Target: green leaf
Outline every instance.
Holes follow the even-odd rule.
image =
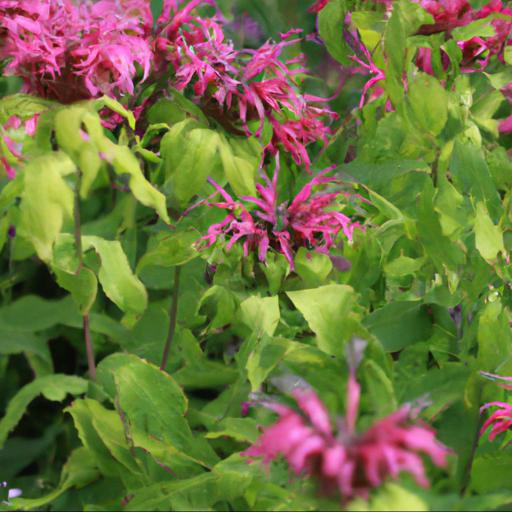
[[[484,202],[492,218],[495,222],[499,217],[502,209],[497,191],[481,149],[473,144],[466,142],[456,141],[454,147],[450,164],[450,170],[454,183],[460,191],[470,194],[478,201]]]
[[[108,410],[95,400],[89,399],[76,400],[66,410],[72,417],[82,443],[94,457],[97,466],[105,476],[120,476],[126,471],[140,476],[141,472],[137,461],[130,450],[122,421],[117,411]]]
[[[478,19],[466,25],[455,28],[452,32],[452,36],[458,41],[467,41],[475,37],[491,37],[496,35],[495,29],[491,23],[489,17],[487,17],[482,19]]]
[[[72,161],[62,153],[55,153],[36,158],[27,164],[24,169],[24,186],[22,195],[20,227],[19,231],[21,235],[32,243],[39,257],[45,262],[49,262],[51,258],[53,245],[59,236],[65,220],[72,218],[74,201],[73,192],[62,178],[76,170]]]
[[[33,295],[26,295],[21,298],[4,307],[0,308],[0,329],[11,331],[29,332],[45,330],[59,324],[66,325],[81,324],[81,319],[70,297],[58,300],[46,300],[40,297]]]
[[[483,202],[477,202],[476,213],[474,228],[475,232],[475,244],[477,249],[483,258],[490,263],[495,263],[500,252],[504,253],[505,251],[503,237],[503,233],[499,226],[494,225]]]
[[[471,489],[478,493],[483,494],[499,490],[510,491],[510,476],[512,469],[512,455],[505,450],[495,453],[484,454],[476,457],[473,463],[471,474]],[[512,502],[512,498],[510,495],[508,503]]]
[[[117,145],[104,135],[103,130],[98,115],[91,113],[87,113],[82,120],[87,129],[87,133],[98,149],[103,154],[103,158],[111,164],[116,174],[129,176],[129,185],[132,192],[136,199],[141,203],[146,206],[154,208],[165,223],[171,223],[167,211],[165,196],[152,185],[144,176],[136,156],[131,151],[129,147],[125,146]]]
[[[297,344],[283,338],[272,338],[265,334],[261,339],[256,340],[254,349],[250,353],[246,363],[247,376],[251,386],[251,391],[257,391],[273,370],[286,358],[287,354],[297,349]]]
[[[394,483],[389,483],[378,490],[376,495],[369,502],[360,498],[355,499],[348,505],[347,510],[350,512],[364,512],[399,511],[407,510],[413,512],[427,512],[429,508],[426,502],[419,496],[408,490]]]
[[[255,138],[243,139],[228,138],[221,134],[219,143],[220,155],[226,178],[236,194],[239,196],[252,196],[256,195],[255,185],[258,167],[261,161],[262,149]]]
[[[409,106],[416,122],[422,129],[434,135],[438,135],[444,127],[448,118],[448,96],[444,88],[437,79],[425,73],[418,73],[413,81],[409,84],[408,96]]]
[[[114,99],[106,95],[94,101],[94,105],[98,111],[104,108],[107,108],[112,111],[120,115],[125,118],[128,122],[129,127],[133,130],[135,130],[135,125],[136,121],[134,116],[132,112],[128,110],[120,103]]]
[[[240,308],[242,320],[251,330],[259,335],[266,334],[271,337],[276,329],[280,319],[279,302],[277,296],[273,297],[267,297],[263,298],[256,296],[251,296],[240,304]]]
[[[5,416],[0,421],[0,447],[3,445],[10,431],[17,425],[31,401],[41,394],[47,399],[53,401],[60,401],[64,400],[67,394],[78,395],[86,392],[88,385],[87,380],[78,377],[60,374],[54,374],[39,378],[21,388],[8,404]]]
[[[121,245],[119,241],[110,241],[94,236],[82,236],[83,251],[94,249],[100,257],[101,262],[101,266],[98,274],[98,278],[107,297],[126,313],[131,313],[135,315],[141,315],[147,306],[147,293],[145,288],[141,281],[133,274]]]
[[[207,177],[214,174],[214,168],[220,163],[218,155],[219,135],[216,131],[205,128],[197,128],[197,124],[188,119],[178,124],[174,125],[171,129],[163,138],[161,144],[161,155],[164,160],[164,167],[166,178],[165,187],[181,208],[187,207],[190,199],[199,193],[206,182]]]
[[[43,112],[55,105],[55,103],[33,95],[23,94],[13,94],[15,95],[6,96],[0,99],[0,123],[1,125],[5,124],[10,117],[14,115],[25,121],[32,118],[36,114]]]
[[[150,239],[148,250],[139,261],[137,268],[138,275],[146,266],[154,265],[165,267],[170,267],[183,265],[200,255],[194,245],[198,238],[198,234],[195,230],[191,230],[174,232],[170,233],[164,232],[159,233]]]
[[[430,173],[430,169],[423,161],[407,160],[396,160],[383,163],[367,163],[356,160],[340,167],[341,177],[344,179],[348,178],[359,183],[366,185],[372,189],[377,191],[381,191],[383,187],[386,187],[392,179],[406,174],[412,172]]]
[[[188,405],[187,399],[182,390],[171,376],[151,364],[139,359],[133,359],[124,366],[117,368],[114,375],[120,408],[125,413],[127,429],[129,428],[134,445],[143,448],[165,463],[170,463],[175,457],[178,464],[193,463],[208,467],[216,462],[217,458],[209,446],[199,438],[194,437],[185,418]]]
[[[210,329],[214,329],[222,327],[230,323],[233,319],[237,306],[237,300],[235,295],[228,289],[219,285],[213,285],[204,293],[199,302],[197,308],[197,313],[205,315],[210,319]]]
[[[163,482],[144,487],[133,491],[132,498],[124,508],[127,511],[138,511],[142,509],[157,511],[180,510],[213,510],[213,504],[221,498],[218,494],[217,489],[217,477],[211,473],[207,473],[186,479],[174,481]]]
[[[416,342],[427,340],[432,334],[432,323],[425,307],[419,301],[401,301],[388,304],[372,313],[364,319],[364,324],[372,334],[374,334],[381,342],[385,350],[389,352],[399,351],[405,347]]]
[[[295,271],[301,278],[307,287],[312,287],[319,286],[325,282],[333,267],[332,263],[328,255],[314,251],[310,251],[303,247],[300,247],[294,259]]]
[[[286,293],[294,305],[302,314],[317,337],[318,347],[329,354],[341,356],[343,352],[343,346],[360,328],[358,321],[358,316],[354,311],[357,301],[356,294],[350,286],[336,284],[332,284],[311,289],[290,292]]]
[[[62,471],[59,486],[53,491],[43,497],[34,499],[18,498],[12,500],[13,507],[17,510],[25,510],[38,509],[47,505],[55,500],[65,492],[72,487],[82,487],[96,480],[99,476],[95,461],[91,454],[84,448],[78,448],[72,452]]]
[[[348,59],[349,49],[344,42],[343,33],[343,28],[346,10],[345,0],[331,0],[322,10],[318,16],[318,28],[320,36],[324,42],[331,56],[343,64],[348,65],[350,61]]]
[[[504,310],[502,303],[499,300],[487,303],[481,312],[478,318],[478,329],[477,333],[478,347],[478,367],[483,370],[494,372],[498,366],[509,360],[512,355],[512,334],[510,330],[508,316]]]
[[[260,434],[258,427],[258,423],[252,418],[226,418],[219,423],[214,431],[210,431],[205,437],[209,439],[215,439],[223,437],[229,437],[241,442],[245,442],[254,443]]]
[[[394,412],[397,408],[397,402],[394,391],[392,382],[380,366],[372,359],[366,359],[362,366],[362,370],[365,376],[365,380],[369,394],[369,397],[372,405],[372,409],[378,417],[383,417]]]

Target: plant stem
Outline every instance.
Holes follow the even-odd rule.
[[[163,353],[160,369],[165,370],[168,360],[170,350],[174,336],[176,326],[179,295],[180,274],[181,270],[181,266],[176,266],[174,274],[174,284],[173,293],[170,310],[169,317],[170,317],[169,324],[169,328],[167,337]]]
[[[92,381],[96,380],[96,370],[94,353],[90,331],[89,319],[89,315],[85,314],[87,315],[83,315],[83,327],[86,349],[88,366],[89,370],[89,375]]]
[[[476,413],[478,416],[476,419],[476,429],[474,437],[472,442],[471,451],[463,473],[460,494],[462,497],[466,494],[470,481],[472,468],[476,451],[477,450],[480,437],[480,430],[482,426],[484,419],[479,413],[479,409],[478,407]],[[479,386],[477,396],[478,403],[481,403],[482,391],[482,386]]]
[[[81,235],[80,199],[81,177],[82,177],[81,172],[78,168],[74,197],[74,231],[76,254],[77,252],[78,266],[75,275],[79,275],[83,266],[83,259]],[[89,375],[92,381],[96,380],[96,369],[94,351],[91,336],[89,318],[88,314],[83,314],[82,320],[87,359]]]
[[[74,196],[74,231],[75,245],[78,262],[79,263],[75,274],[79,274],[81,270],[83,263],[82,245],[81,238],[81,227],[80,204],[80,195],[81,181],[82,175],[80,170],[77,170],[77,177]]]

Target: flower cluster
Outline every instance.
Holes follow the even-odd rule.
[[[91,98],[102,94],[113,95],[134,92],[133,80],[137,72],[135,62],[143,71],[143,80],[149,74],[152,51],[146,37],[151,26],[151,16],[148,3],[142,0],[104,0],[94,3],[88,0],[75,4],[70,0],[47,0],[43,2],[34,0],[0,0],[0,17],[2,21],[2,29],[0,33],[0,59],[9,59],[5,73],[23,77],[25,91],[65,103]]]
[[[210,182],[225,201],[209,204],[213,206],[228,210],[229,214],[219,223],[210,226],[207,235],[202,238],[205,246],[210,247],[222,236],[227,235],[231,237],[227,245],[228,251],[238,240],[242,239],[245,257],[252,250],[257,250],[259,261],[264,261],[270,247],[285,255],[293,271],[294,265],[294,251],[301,246],[309,247],[320,252],[328,252],[341,231],[350,242],[354,231],[360,225],[335,207],[336,198],[347,193],[339,191],[330,193],[313,193],[314,188],[320,185],[335,182],[334,178],[325,176],[329,169],[321,173],[307,184],[290,203],[278,204],[277,186],[278,170],[277,167],[272,180],[262,173],[264,184],[256,184],[258,197],[241,197],[243,201],[236,201],[226,191],[210,178]]]
[[[512,44],[512,9],[505,6],[501,0],[492,0],[480,9],[474,9],[467,0],[421,0],[422,7],[433,17],[434,23],[421,26],[418,33],[424,35],[440,33],[445,33],[447,37],[451,37],[451,31],[458,27],[465,26],[472,22],[490,17],[490,23],[496,33],[488,37],[473,37],[467,40],[458,40],[457,44],[462,52],[461,70],[465,72],[481,71],[485,69],[491,57],[496,54],[502,60],[505,46]],[[419,51],[417,63],[420,68],[427,72],[432,73],[431,50],[427,48],[423,48]],[[442,52],[441,57],[443,66],[447,68],[450,61],[446,53]]]
[[[160,67],[166,62],[170,63],[175,75],[174,86],[179,90],[189,89],[203,108],[229,130],[259,137],[266,123],[273,128],[273,136],[266,149],[275,155],[280,145],[290,152],[297,164],[305,164],[308,169],[311,162],[305,147],[313,141],[326,141],[330,130],[326,122],[337,115],[321,105],[325,99],[301,94],[299,90],[299,75],[305,72],[304,58],[302,54],[287,60],[281,59],[284,49],[299,42],[297,29],[282,35],[279,42],[266,42],[260,48],[236,50],[231,42],[225,39],[221,17],[203,18],[194,14],[193,9],[202,3],[212,3],[199,0],[193,0],[180,10],[176,2],[171,3],[168,15],[159,20],[160,27],[155,41],[156,61]],[[251,121],[256,121],[256,127],[250,127]]]
[[[347,389],[346,416],[339,420],[337,436],[333,431],[328,412],[314,391],[298,389],[291,392],[301,412],[284,405],[272,402],[264,404],[280,416],[275,424],[267,428],[254,445],[241,454],[248,457],[261,457],[266,465],[282,454],[296,474],[305,474],[316,478],[323,493],[332,494],[338,490],[344,501],[358,496],[367,498],[371,489],[380,485],[389,477],[397,478],[401,472],[409,472],[420,486],[429,486],[420,454],[425,454],[431,458],[435,465],[442,467],[446,465],[449,450],[437,440],[433,429],[418,421],[413,421],[415,411],[407,404],[392,414],[376,422],[363,434],[356,433],[355,425],[359,406],[360,390],[353,367],[350,371]]]

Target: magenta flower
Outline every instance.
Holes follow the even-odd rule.
[[[287,406],[273,402],[263,404],[280,415],[277,422],[265,430],[255,444],[241,454],[247,457],[262,457],[262,463],[267,464],[281,455],[286,459],[294,473],[314,477],[318,482],[323,493],[332,494],[338,491],[344,502],[356,496],[368,498],[370,490],[381,485],[389,478],[398,478],[401,472],[410,473],[419,485],[426,487],[429,483],[426,477],[421,454],[427,455],[436,466],[445,467],[449,450],[436,439],[434,431],[426,425],[414,419],[414,412],[410,405],[405,405],[389,416],[377,421],[363,434],[356,433],[355,426],[359,406],[360,388],[355,376],[355,367],[351,367],[349,375],[346,404],[346,416],[338,421],[338,433],[333,431],[328,411],[313,390],[296,389],[291,393],[299,408],[299,412]]]
[[[480,431],[480,436],[483,436],[486,431],[492,426],[489,436],[489,440],[493,441],[496,436],[508,430],[512,425],[512,405],[505,402],[495,401],[483,405],[480,410],[481,413],[493,407],[498,407],[498,410],[494,411],[484,423]],[[479,373],[487,379],[495,382],[498,386],[508,390],[512,390],[512,377],[506,377],[482,371]]]
[[[329,2],[329,0],[317,0],[310,8],[309,6],[308,12],[317,13],[321,11]]]
[[[142,80],[148,76],[152,53],[147,37],[152,24],[149,4],[141,0],[102,0],[96,3],[86,0],[75,4],[70,0],[48,0],[42,1],[22,0],[16,2],[6,1],[0,2],[0,16],[3,30],[0,36],[0,59],[9,59],[4,72],[24,79],[24,91],[67,103],[106,94],[112,96],[133,92],[133,80],[137,72],[135,63],[139,64],[143,72]]]
[[[207,235],[202,238],[204,247],[210,247],[222,237],[230,237],[227,246],[228,251],[239,240],[243,241],[244,256],[248,256],[250,250],[256,250],[259,261],[265,261],[267,253],[270,248],[282,253],[288,261],[292,271],[294,267],[293,256],[298,247],[304,246],[320,252],[328,252],[340,232],[351,242],[353,231],[360,226],[337,208],[336,199],[346,193],[340,191],[332,193],[313,193],[313,189],[320,185],[334,182],[335,178],[324,176],[331,168],[322,172],[301,190],[290,204],[278,204],[277,191],[278,168],[272,180],[262,173],[264,184],[257,184],[258,197],[241,197],[242,201],[236,201],[210,177],[210,182],[225,201],[209,205],[228,210],[229,214],[219,223],[210,226]]]
[[[451,29],[466,25],[476,20],[483,19],[496,14],[501,16],[490,20],[490,24],[494,27],[496,35],[484,38],[474,37],[468,40],[457,41],[457,44],[462,51],[463,56],[460,64],[463,72],[470,72],[481,71],[485,69],[492,55],[497,55],[503,62],[503,52],[506,45],[511,43],[510,39],[512,30],[512,9],[504,6],[502,0],[493,0],[478,10],[473,9],[467,0],[421,0],[421,5],[434,17],[434,23],[421,26],[418,33],[424,35],[445,32],[447,37],[451,37]],[[429,49],[421,49],[417,58],[417,65],[426,72],[433,74],[430,62]],[[447,69],[449,64],[449,58],[443,50],[441,54],[444,68]]]
[[[512,405],[504,402],[495,401],[488,403],[481,407],[480,411],[481,413],[492,407],[498,407],[498,410],[494,411],[484,423],[480,431],[480,436],[483,436],[486,431],[492,426],[489,436],[489,440],[493,441],[496,436],[508,430],[512,425]]]
[[[272,140],[266,148],[272,155],[281,148],[291,153],[297,165],[304,164],[309,169],[310,159],[305,146],[316,141],[326,142],[330,132],[328,122],[338,116],[322,105],[326,100],[301,94],[299,87],[299,74],[306,72],[303,55],[285,61],[281,57],[284,49],[299,42],[297,29],[281,35],[281,40],[277,42],[268,41],[257,49],[235,50],[231,42],[226,41],[223,31],[223,21],[220,15],[212,18],[202,18],[194,14],[194,9],[201,4],[201,0],[194,0],[181,7],[178,2],[168,2],[164,8],[170,11],[160,19],[158,32],[155,42],[155,51],[157,66],[161,71],[164,64],[170,63],[173,73],[173,85],[179,90],[189,89],[202,108],[228,130],[240,134],[260,136],[267,120],[273,128]],[[250,130],[251,121],[258,121],[257,126]]]

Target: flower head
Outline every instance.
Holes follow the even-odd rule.
[[[294,269],[294,252],[299,247],[304,246],[320,252],[328,252],[340,232],[351,242],[353,231],[360,225],[340,211],[336,203],[337,198],[347,194],[340,191],[329,193],[315,193],[314,189],[320,185],[332,183],[336,180],[326,176],[328,169],[318,175],[305,186],[290,203],[278,204],[277,187],[278,170],[277,167],[272,181],[262,172],[263,183],[256,184],[258,197],[243,197],[237,201],[213,180],[209,180],[224,200],[209,205],[228,210],[229,214],[219,223],[210,226],[207,235],[202,238],[206,248],[212,245],[222,236],[229,236],[228,250],[239,240],[243,241],[244,256],[248,255],[250,250],[256,250],[260,261],[265,261],[268,250],[272,248],[283,254]]]
[[[152,53],[147,39],[152,22],[148,3],[141,0],[102,0],[96,3],[86,0],[74,3],[70,0],[48,0],[41,2],[24,0],[17,2],[0,2],[0,15],[3,30],[0,34],[0,59],[8,59],[5,73],[23,78],[25,91],[65,103],[106,94],[112,96],[133,92],[133,80],[137,72],[135,62],[142,68],[143,80],[148,76]]]
[[[282,455],[296,474],[304,474],[317,478],[323,492],[331,494],[338,490],[344,500],[359,496],[366,498],[371,488],[381,485],[390,477],[397,478],[401,472],[409,472],[420,486],[428,486],[421,454],[427,455],[436,466],[444,467],[449,450],[437,440],[431,428],[415,419],[415,412],[410,405],[405,405],[392,414],[376,422],[366,431],[360,434],[356,432],[355,425],[359,405],[360,387],[355,376],[355,367],[351,367],[347,389],[346,416],[340,420],[337,435],[333,430],[328,411],[312,389],[296,389],[291,393],[299,408],[299,412],[287,406],[273,402],[263,404],[280,415],[278,421],[267,428],[253,446],[241,453],[248,457],[262,457],[265,464]]]
[[[177,2],[170,2],[164,9],[170,9],[170,14],[159,20],[159,29],[155,43],[156,65],[162,69],[163,63],[170,63],[173,75],[173,85],[179,90],[190,89],[196,102],[221,124],[229,130],[239,134],[260,136],[266,123],[274,129],[272,139],[266,149],[273,154],[282,148],[291,153],[297,164],[305,164],[308,169],[311,162],[305,146],[316,141],[326,142],[330,132],[329,121],[336,118],[336,114],[320,104],[326,100],[303,95],[300,91],[299,75],[305,72],[304,55],[285,60],[281,57],[285,48],[298,43],[300,30],[293,30],[281,35],[278,42],[267,41],[258,48],[237,50],[224,36],[224,21],[220,15],[207,19],[194,14],[194,9],[204,3],[214,3],[194,0],[182,6]],[[250,130],[251,121],[256,121],[256,127]]]

